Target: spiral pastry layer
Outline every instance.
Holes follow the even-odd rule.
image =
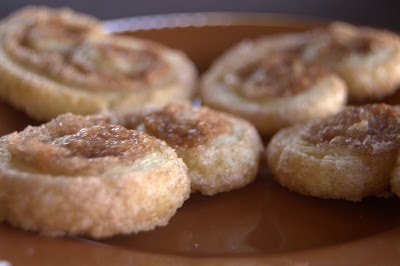
[[[99,117],[85,117],[68,113],[59,116],[47,123],[36,127],[29,126],[22,131],[13,133],[0,138],[0,220],[5,220],[15,226],[53,236],[66,234],[86,236],[96,238],[149,230],[166,224],[190,194],[190,179],[187,174],[187,167],[174,151],[162,141],[143,133],[107,123]]]
[[[400,140],[400,108],[384,104],[371,104],[360,106],[349,106],[337,114],[324,119],[318,119],[302,125],[298,125],[283,129],[272,138],[266,149],[267,163],[276,180],[284,186],[292,190],[307,195],[325,198],[333,198],[357,201],[369,196],[376,196],[389,195],[393,190],[398,192],[398,179]],[[391,182],[397,184],[391,186]]]
[[[143,113],[128,112],[118,115],[114,114],[115,123],[120,123],[129,128],[135,128],[164,141],[177,151],[178,157],[182,158],[188,168],[188,173],[191,179],[191,187],[193,192],[198,191],[205,195],[212,195],[240,188],[252,182],[256,177],[263,146],[260,136],[252,124],[240,118],[205,107],[194,107],[188,104],[170,104],[161,108],[151,108]]]
[[[170,102],[191,99],[194,94],[197,73],[193,63],[181,52],[150,41],[126,36],[109,34],[102,27],[101,22],[87,15],[75,12],[69,9],[52,9],[44,7],[29,7],[12,14],[0,22],[0,73],[3,77],[0,81],[0,96],[13,105],[25,111],[31,116],[40,120],[48,120],[62,113],[91,114],[108,109],[115,109],[146,104],[164,105]]]
[[[303,58],[302,49],[311,37],[308,33],[291,33],[263,37],[253,40],[244,41],[234,46],[214,62],[210,68],[201,78],[200,90],[201,98],[204,104],[213,108],[231,113],[246,119],[255,125],[261,135],[270,136],[282,128],[333,114],[341,110],[347,99],[347,90],[344,82],[328,68],[318,62],[308,61]]]
[[[312,33],[312,37],[304,49],[304,56],[309,60],[314,60],[326,65],[346,82],[349,92],[349,101],[356,102],[376,101],[392,94],[400,87],[400,38],[398,34],[385,30],[368,27],[355,26],[347,23],[339,22],[333,22],[325,28],[316,29]]]

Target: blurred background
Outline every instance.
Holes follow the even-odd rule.
[[[7,15],[11,12],[26,5],[45,5],[55,7],[67,6],[79,11],[90,14],[104,20],[127,17],[160,14],[191,12],[229,11],[240,12],[258,12],[275,14],[292,15],[335,20],[341,20],[353,23],[391,29],[391,30],[400,31],[400,1],[396,0],[305,0],[298,1],[294,0],[246,0],[240,1],[236,0],[232,1],[226,0],[149,0],[143,1],[121,0],[97,0],[93,1],[75,0],[2,0],[1,4],[0,13],[1,18]]]

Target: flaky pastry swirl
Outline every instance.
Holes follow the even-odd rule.
[[[309,60],[315,60],[328,66],[346,82],[349,90],[349,99],[354,102],[371,101],[379,100],[394,93],[400,87],[400,37],[396,33],[385,30],[368,27],[355,26],[347,23],[339,22],[333,22],[326,27],[313,30],[311,39],[306,45],[304,49],[304,56]]]
[[[169,220],[188,197],[190,192],[190,182],[186,166],[173,150],[162,141],[143,133],[107,123],[99,117],[86,117],[69,114],[64,114],[43,125],[35,127],[29,126],[22,131],[13,133],[0,138],[0,220],[5,220],[16,226],[29,230],[38,231],[42,234],[55,236],[64,234],[83,235],[95,238],[106,237],[119,234],[150,230],[158,226],[166,225]]]
[[[115,123],[119,123],[129,128],[134,128],[145,132],[155,137],[163,140],[170,146],[176,150],[178,156],[183,159],[188,168],[188,173],[191,179],[191,187],[193,192],[198,191],[205,195],[213,195],[217,193],[224,192],[243,187],[254,180],[258,171],[260,157],[263,150],[263,146],[260,136],[252,124],[240,118],[205,107],[195,107],[188,104],[170,104],[161,108],[151,108],[147,111],[142,113],[135,113],[130,111],[112,115]]]
[[[399,195],[399,177],[398,173],[400,149],[400,108],[384,104],[372,104],[361,106],[349,106],[337,114],[324,119],[320,119],[301,125],[295,126],[279,131],[271,140],[266,149],[267,163],[275,178],[284,186],[294,191],[309,195],[325,198],[334,198],[358,201],[365,197],[388,195],[393,191]]]
[[[3,77],[0,82],[0,95],[15,106],[24,110],[33,117],[42,120],[47,120],[67,111],[80,114],[91,114],[104,110],[148,103],[163,105],[169,102],[190,99],[194,93],[197,73],[192,62],[181,52],[150,41],[126,36],[109,34],[103,29],[100,21],[87,15],[67,9],[53,9],[42,7],[28,7],[13,14],[0,22],[0,72]]]
[[[246,119],[254,124],[262,135],[270,136],[280,129],[288,126],[333,114],[340,110],[346,102],[347,94],[345,83],[336,75],[323,65],[317,62],[307,61],[303,58],[302,49],[311,37],[308,33],[293,33],[261,37],[259,39],[244,41],[234,46],[217,59],[202,77],[200,85],[200,92],[203,103],[213,108],[231,113]]]

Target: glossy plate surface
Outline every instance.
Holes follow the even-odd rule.
[[[396,198],[384,199],[370,198],[358,203],[336,200],[325,200],[302,196],[284,189],[274,182],[266,171],[261,169],[257,181],[243,189],[210,197],[193,194],[166,227],[162,227],[150,232],[116,237],[99,241],[77,238],[48,238],[13,228],[5,223],[0,224],[0,263],[6,261],[13,265],[185,265],[322,265],[396,265],[400,256],[400,201]],[[273,33],[304,30],[326,23],[302,18],[284,17],[259,14],[201,13],[197,14],[180,14],[121,19],[105,22],[105,26],[112,31],[154,40],[185,51],[196,64],[200,72],[204,71],[214,59],[226,49],[240,40]],[[24,128],[27,125],[36,123],[4,103],[0,103],[0,135]],[[384,101],[392,103],[400,102],[398,94]]]

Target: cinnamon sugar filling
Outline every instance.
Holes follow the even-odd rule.
[[[63,18],[49,16],[47,17],[39,17],[28,23],[16,26],[4,35],[4,48],[13,59],[33,71],[43,75],[47,75],[56,81],[60,81],[72,86],[77,86],[90,90],[116,91],[145,89],[147,87],[156,85],[168,78],[172,73],[172,65],[161,55],[165,48],[159,45],[151,44],[132,46],[103,33],[92,25],[88,25]]]
[[[323,120],[319,120],[310,124],[306,129],[301,136],[303,140],[314,145],[319,146],[327,145],[341,147],[347,147],[351,149],[374,154],[397,151],[400,147],[400,111],[398,108],[384,104],[371,104],[360,107],[348,107],[338,114]]]
[[[39,127],[29,127],[18,133],[14,133],[9,136],[7,146],[11,155],[11,159],[15,163],[21,162],[38,171],[44,172],[52,174],[73,175],[76,173],[83,174],[91,174],[103,171],[110,167],[126,165],[156,150],[157,146],[156,142],[148,135],[119,126],[96,121],[90,121],[83,118],[71,115],[65,115]],[[78,129],[75,126],[69,127],[74,122],[82,125]]]
[[[187,107],[170,105],[162,109],[151,113],[145,116],[143,123],[148,133],[166,141],[171,147],[194,147],[211,141],[222,134],[231,134],[233,131],[233,124],[219,115],[220,114],[211,113],[206,109],[198,109],[194,112]]]
[[[301,58],[299,54],[289,51],[282,51],[277,53],[272,54],[260,61],[241,68],[236,72],[225,75],[224,80],[226,84],[245,97],[253,99],[266,98],[287,97],[292,96],[307,90],[321,79],[327,76],[329,72],[323,65],[312,62],[307,62]]]

